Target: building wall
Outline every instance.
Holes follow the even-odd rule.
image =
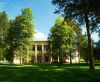
[[[34,41],[33,50],[34,52],[32,56],[31,60],[28,60],[26,61],[28,62],[32,60],[35,64],[36,63],[50,63],[55,61],[53,57],[52,57],[50,52],[48,52],[48,41],[46,40],[37,40],[39,41]],[[76,51],[73,53],[72,54],[73,58],[72,56],[72,62],[78,62],[79,60],[78,56],[78,52]],[[68,62],[69,64],[70,60],[69,59],[71,58],[67,57],[63,57],[63,62]],[[20,60],[15,58],[14,61],[14,63],[20,63]],[[57,62],[59,62],[59,58],[58,56]],[[28,59],[28,58],[27,57],[27,59]]]

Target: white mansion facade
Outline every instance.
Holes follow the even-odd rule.
[[[50,55],[48,51],[48,41],[46,40],[35,40],[34,43],[33,48],[34,52],[33,56],[34,54],[34,63],[41,63],[42,61],[42,63],[46,62],[50,62],[50,61],[49,57],[50,59]]]
[[[51,52],[48,51],[48,41],[46,40],[35,40],[34,42],[33,49],[34,53],[32,54],[32,58],[31,58],[33,63],[47,63],[56,62],[54,61],[59,62],[59,55],[56,60],[52,57]],[[73,64],[75,61],[77,63],[79,60],[78,53],[76,50],[73,54],[72,52],[72,60]],[[71,58],[68,56],[66,57],[65,55],[63,58],[63,62],[65,62],[69,63],[71,61],[69,59]],[[14,63],[20,63],[20,60],[15,58],[14,61]],[[27,62],[30,62],[31,61],[28,56],[27,54]]]

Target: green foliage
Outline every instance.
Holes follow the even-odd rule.
[[[66,22],[65,23],[62,17],[61,19],[61,15],[57,17],[59,18],[56,19],[55,25],[51,28],[50,33],[49,40],[53,41],[51,42],[52,46],[52,49],[53,55],[58,56],[59,54],[61,61],[63,56],[64,56],[64,52],[66,54],[67,53],[71,50],[73,49],[73,45],[74,37],[75,36],[73,27],[68,26]]]
[[[81,24],[86,24],[87,33],[88,39],[88,44],[90,56],[89,55],[90,59],[89,57],[90,61],[90,69],[94,69],[93,58],[93,53],[92,42],[90,28],[94,30],[97,29],[98,29],[100,21],[98,20],[100,17],[100,12],[99,3],[98,5],[99,1],[98,0],[92,1],[94,0],[52,0],[52,2],[55,6],[56,4],[56,9],[55,13],[62,13],[65,19],[69,18],[74,19],[78,19],[75,21],[77,21]]]
[[[95,31],[95,28],[99,28],[97,27],[98,23],[100,23],[99,19],[100,17],[100,12],[99,3],[98,5],[99,1],[98,0],[92,1],[94,0],[52,0],[52,4],[55,5],[56,5],[55,13],[62,13],[65,18],[69,18],[76,19],[77,18],[80,23],[83,24],[85,21],[85,13],[87,12],[89,16],[89,18],[90,20],[89,19],[90,24]]]
[[[1,12],[0,13],[0,48],[4,48],[5,42],[5,38],[6,38],[8,33],[9,25],[8,17],[5,11]]]
[[[26,9],[22,9],[22,16],[23,14],[25,18],[26,16],[26,19],[31,20],[32,20],[34,16],[33,17],[33,13],[31,9],[29,8],[24,8]]]
[[[75,34],[75,40],[76,48],[78,52],[78,55],[82,57],[83,59],[83,55],[85,57],[87,55],[88,51],[88,43],[86,38],[86,34],[82,34],[82,30],[78,23],[74,26]],[[84,48],[84,49],[83,50],[83,48]],[[86,54],[83,54],[84,53]]]
[[[32,12],[29,8],[24,8],[26,9],[22,9],[22,14],[16,17],[15,20],[11,20],[10,23],[11,29],[10,27],[7,39],[7,42],[9,46],[7,50],[8,53],[6,55],[6,59],[10,61],[13,61],[14,55],[14,54],[16,51],[20,51],[21,58],[22,57],[24,57],[24,59],[27,53],[28,50],[29,52],[32,48],[33,40],[34,24],[32,21],[33,17],[33,13]]]
[[[0,13],[0,58],[1,60],[6,52],[5,51],[7,46],[6,42],[6,38],[8,33],[8,31],[10,27],[9,20],[8,22],[8,17],[5,11],[1,12]]]
[[[94,56],[95,60],[100,60],[100,39],[99,41],[95,43],[94,48]]]
[[[49,64],[51,65],[42,64],[42,65],[40,64],[36,65],[38,64],[35,64],[31,65],[23,65],[25,66],[19,65],[0,65],[0,70],[3,70],[1,71],[0,72],[0,82],[6,82],[4,81],[9,82],[42,82],[40,81],[45,82],[98,82],[100,78],[100,64],[96,65],[96,70],[90,70],[89,69],[88,70],[89,66],[85,64],[75,64],[70,65],[68,64],[62,65],[58,65],[54,64],[56,65],[51,64],[53,65]],[[10,76],[10,77],[7,76],[11,75]]]
[[[79,49],[80,53],[80,57],[84,59],[86,62],[87,64],[89,61],[89,56],[88,45],[88,41],[86,36],[83,36],[82,39]]]

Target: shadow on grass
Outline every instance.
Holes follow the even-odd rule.
[[[41,65],[33,64],[35,65],[23,65],[25,66],[19,65],[0,65],[0,82],[95,82],[99,80],[100,78],[100,65],[96,65],[97,69],[95,70],[89,70],[88,67],[89,69],[88,65],[79,64],[67,65],[58,65],[60,64],[54,65],[55,64],[47,65],[43,65],[39,64]]]

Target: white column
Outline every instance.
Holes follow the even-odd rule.
[[[44,45],[42,43],[42,62],[44,62]]]
[[[27,64],[29,62],[29,58],[28,51],[27,52]]]
[[[37,45],[35,45],[35,61],[33,62],[37,63]]]
[[[58,63],[59,61],[59,54],[58,56]]]
[[[51,49],[51,54],[50,52],[51,56],[51,60],[50,62],[51,64],[53,60],[52,55],[52,45],[50,45]]]
[[[52,57],[51,55],[51,59],[50,63],[52,63]]]

